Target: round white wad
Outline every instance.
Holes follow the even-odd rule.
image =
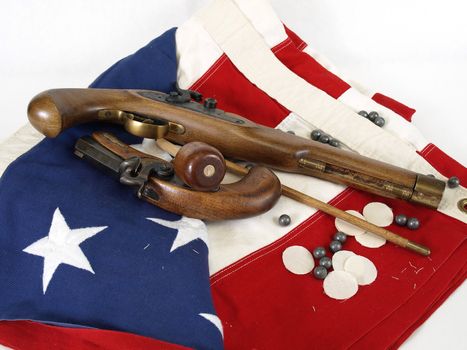
[[[356,241],[360,243],[361,245],[366,247],[369,248],[378,248],[382,246],[386,243],[386,239],[369,232],[366,232],[362,234],[355,237]]]
[[[326,295],[334,299],[342,300],[347,299],[351,297],[357,293],[358,289],[358,284],[356,278],[349,273],[344,271],[331,271],[324,280],[323,285],[324,291]]]
[[[363,215],[367,221],[377,226],[381,227],[385,227],[390,225],[393,221],[394,217],[393,212],[391,208],[385,204],[380,202],[371,202],[366,205],[363,210]]]
[[[309,273],[314,269],[315,263],[312,255],[309,250],[302,246],[290,246],[283,251],[282,255],[283,263],[287,270],[295,274],[301,275]]]
[[[365,232],[365,230],[344,221],[336,217],[335,222],[335,226],[337,230],[345,233],[348,235],[352,236],[356,236]],[[361,219],[365,220],[364,216],[358,212],[354,210],[347,210],[346,212]]]
[[[351,251],[346,250],[342,250],[333,254],[332,259],[332,264],[334,271],[343,271],[345,262],[350,256],[354,255],[356,254]]]
[[[349,257],[345,262],[344,266],[344,270],[348,272],[353,275],[356,279],[359,285],[367,285],[372,283],[376,279],[377,275],[377,270],[373,262],[365,257],[357,255]]]

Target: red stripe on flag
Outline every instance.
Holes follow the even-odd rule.
[[[377,93],[373,95],[372,99],[379,104],[391,110],[405,119],[411,122],[412,117],[416,110],[405,105],[391,98],[380,93]]]
[[[244,76],[233,64],[224,53],[207,72],[189,88],[198,91],[202,93],[204,97],[213,97],[219,101],[218,108],[232,113],[236,113],[257,123],[270,127],[274,127],[280,123],[290,112],[276,101],[272,99],[265,93],[247,80]]]
[[[272,49],[277,58],[292,71],[312,85],[327,93],[327,94],[336,99],[349,89],[350,85],[332,73],[327,70],[322,66],[313,58],[296,47],[290,38]]]
[[[433,210],[414,206],[401,201],[389,200],[352,191],[337,205],[342,209],[362,210],[363,206],[370,201],[383,201],[393,208],[395,214],[402,213],[419,218],[423,226],[419,230],[413,231],[392,225],[390,230],[432,247],[433,252],[430,260],[388,243],[380,249],[370,249],[362,247],[351,237],[344,248],[368,257],[375,263],[379,272],[377,280],[371,285],[362,287],[354,297],[343,302],[331,299],[323,294],[322,282],[310,276],[291,275],[282,265],[282,251],[290,245],[300,245],[312,250],[318,246],[327,246],[336,230],[332,218],[318,213],[285,236],[267,247],[255,252],[233,267],[229,267],[212,277],[212,290],[216,308],[224,324],[226,349],[242,349],[254,346],[258,348],[277,349],[291,348],[298,349],[320,348],[332,343],[335,348],[346,348],[358,341],[376,341],[391,345],[406,335],[408,327],[416,327],[426,315],[438,307],[435,301],[443,297],[452,288],[444,283],[447,274],[451,278],[464,276],[463,266],[454,263],[453,256],[466,258],[465,250],[458,250],[465,242],[465,225]],[[399,326],[390,320],[386,329],[372,331],[375,326],[389,320],[395,314],[404,321],[404,326]]]
[[[384,95],[380,93],[376,93],[371,97],[374,101],[383,106],[391,110],[404,118],[409,121],[411,121],[413,115],[416,111],[415,109],[411,108],[400,102],[394,99]],[[287,35],[292,42],[298,50],[303,50],[307,45],[297,34],[284,25],[285,30]],[[332,73],[328,71],[312,58],[313,65],[318,65],[322,68],[315,68],[318,74],[319,74],[323,77],[327,74],[331,76],[327,79],[335,79],[334,77],[340,80],[340,79]],[[338,98],[345,90],[340,94],[336,95],[339,90],[336,90],[334,94],[330,92],[332,90],[326,86],[325,81],[319,85],[315,85],[315,83],[310,80],[308,81],[317,87],[318,87],[329,94],[335,98]],[[296,74],[301,75],[300,72]],[[337,85],[334,87],[337,89]],[[344,85],[340,87],[342,89]],[[287,61],[283,61],[284,63]]]
[[[433,166],[443,175],[447,177],[456,176],[458,177],[461,183],[465,185],[467,182],[467,169],[461,164],[449,156],[436,146],[430,143],[419,153]]]
[[[35,322],[27,321],[0,321],[0,344],[7,346],[16,350],[41,350],[78,349],[82,350],[125,349],[158,350],[187,350],[189,348],[133,334],[115,331],[83,328],[70,328],[47,325]]]

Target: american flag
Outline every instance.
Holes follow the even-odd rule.
[[[378,348],[397,347],[464,281],[466,273],[465,224],[444,214],[398,201],[380,198],[319,180],[291,174],[279,174],[283,183],[345,209],[361,210],[369,201],[383,201],[397,212],[409,212],[423,222],[422,229],[411,233],[411,238],[434,248],[431,259],[422,258],[388,244],[378,249],[364,248],[354,241],[348,242],[346,248],[371,258],[380,271],[378,279],[351,299],[341,303],[322,294],[322,281],[291,275],[282,265],[281,252],[290,245],[301,245],[311,249],[328,243],[335,230],[333,220],[319,212],[283,197],[270,212],[254,218],[215,223],[207,223],[171,214],[136,199],[133,192],[73,156],[73,144],[80,136],[102,129],[114,132],[128,144],[139,144],[143,141],[107,125],[84,125],[67,131],[55,139],[43,140],[11,164],[0,179],[0,274],[2,281],[0,318],[8,321],[0,322],[0,343],[15,348],[64,348],[73,343],[78,348],[150,348],[243,349]],[[218,0],[209,5],[178,28],[170,30],[105,71],[90,87],[150,89],[169,92],[175,83],[217,99],[219,108],[242,115],[258,123],[306,136],[316,127],[349,139],[350,148],[363,154],[373,153],[381,159],[411,167],[416,166],[447,176],[455,174],[465,183],[467,176],[465,168],[423,139],[409,122],[414,110],[381,94],[366,96],[342,79],[295,34],[283,25],[266,2],[258,1],[250,8],[247,1]],[[377,134],[408,151],[397,159],[377,145],[358,145],[352,140],[361,136],[351,126],[360,125],[358,110],[376,110],[389,122],[384,131],[370,125],[363,126],[367,137]],[[291,226],[279,227],[275,220],[285,212],[294,218]],[[336,125],[322,120],[323,114],[331,120],[336,113],[340,123],[346,126],[347,137]],[[330,106],[331,110],[309,110],[314,103]],[[313,100],[290,99],[297,92],[310,96]],[[278,76],[292,82],[277,89]],[[142,149],[149,152],[152,145],[143,143]],[[398,227],[390,227],[403,235],[407,233]]]

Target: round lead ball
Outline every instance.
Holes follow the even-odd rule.
[[[315,278],[323,280],[324,279],[325,279],[328,273],[327,269],[323,266],[316,266],[313,270],[313,274],[315,277]]]
[[[347,238],[347,236],[344,232],[340,232],[340,231],[336,233],[333,238],[336,241],[338,241],[342,243],[346,243],[345,242]]]
[[[406,225],[408,220],[407,216],[403,214],[398,214],[400,215],[395,216],[394,221],[398,226],[404,226]]]
[[[374,124],[377,125],[379,127],[383,127],[385,124],[385,119],[381,117],[377,117],[376,119],[375,117]]]
[[[326,255],[326,251],[325,248],[320,246],[321,247],[316,247],[313,251],[313,255],[316,259],[320,259]]]
[[[329,143],[330,139],[330,137],[328,135],[324,134],[322,134],[319,138],[319,142],[326,144]]]
[[[453,176],[448,179],[447,184],[449,188],[455,188],[459,186],[460,185],[460,181],[458,177],[454,176]]]
[[[332,266],[332,261],[330,257],[324,256],[319,261],[319,265],[324,267],[329,270]]]
[[[330,243],[329,247],[331,251],[332,252],[334,253],[341,250],[342,248],[342,243],[340,241],[334,240]]]
[[[368,118],[368,113],[366,111],[362,110],[363,111],[358,112],[359,115],[365,118]]]
[[[340,146],[340,142],[336,139],[332,139],[329,141],[329,145],[331,145],[333,147],[338,147]]]
[[[311,132],[311,139],[315,141],[318,141],[322,134],[322,131],[318,129],[316,129]]]
[[[418,219],[416,218],[408,218],[407,223],[407,228],[409,228],[411,230],[415,230],[419,228],[420,227],[420,223]]]
[[[279,218],[278,221],[280,226],[286,226],[290,225],[291,221],[291,220],[290,216],[286,214],[282,214]]]
[[[368,114],[368,119],[373,122],[379,117],[379,114],[377,112],[373,111]]]

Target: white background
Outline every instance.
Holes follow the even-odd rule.
[[[432,1],[428,0],[378,0],[306,0],[300,1],[272,0],[273,5],[283,21],[309,43],[330,59],[350,78],[416,108],[415,124],[427,138],[465,165],[467,161],[467,114],[464,109],[467,96],[467,4],[461,0]],[[27,122],[26,109],[28,101],[37,93],[45,89],[63,87],[85,87],[114,62],[138,49],[167,29],[179,25],[206,1],[202,0],[138,0],[98,1],[86,0],[64,1],[57,0],[2,1],[0,5],[0,141]],[[464,285],[403,345],[403,349],[465,349],[467,338],[465,326],[467,306],[467,289]]]

